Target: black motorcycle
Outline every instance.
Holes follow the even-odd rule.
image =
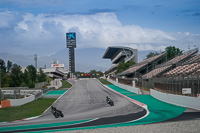
[[[109,99],[111,98],[106,97],[106,100],[107,104],[111,105],[109,106],[114,106],[114,104],[113,100]]]
[[[56,109],[55,107],[51,106],[51,111],[55,117],[56,118],[60,117],[64,117],[63,113],[62,112],[62,111]]]

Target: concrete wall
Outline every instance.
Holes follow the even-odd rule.
[[[113,84],[119,87],[134,93],[138,94],[142,94],[139,88],[132,87],[127,85],[121,84],[118,83],[108,78],[107,80]],[[117,79],[116,81],[118,81]]]
[[[31,95],[25,98],[19,99],[9,99],[10,101],[10,106],[20,106],[33,101],[35,100],[35,96],[33,95]]]
[[[55,79],[49,83],[52,85],[48,86],[49,87],[54,87],[56,89],[60,88],[62,86],[62,82],[60,81],[63,79]]]
[[[170,94],[159,92],[155,90],[151,89],[150,88],[150,92],[153,97],[162,101],[176,105],[180,106],[187,107],[195,109],[200,110],[200,98],[185,96]]]

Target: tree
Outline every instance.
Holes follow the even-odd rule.
[[[96,69],[92,70],[88,73],[92,74],[96,74],[98,72],[95,70]]]
[[[37,74],[36,68],[32,65],[28,65],[30,66],[27,66],[27,68],[30,78],[32,84],[34,84],[36,80]]]
[[[45,82],[47,80],[47,76],[46,75],[40,67],[39,74],[37,75],[38,79],[38,82]]]
[[[30,77],[28,72],[25,68],[25,70],[22,77],[23,77],[23,81],[26,86],[29,86],[30,82]]]
[[[6,72],[6,69],[4,60],[0,59],[0,66],[1,72]]]
[[[121,61],[117,67],[117,69],[116,74],[117,74],[124,71],[130,67],[131,66],[135,64],[135,62],[131,61],[130,61],[126,63],[122,62]]]
[[[22,76],[21,67],[18,65],[16,64],[15,63],[11,69],[10,79],[11,77],[10,81],[11,79],[9,86],[12,87],[19,87],[21,84],[22,80]]]
[[[180,54],[182,54],[183,51],[178,48],[177,48],[174,46],[168,46],[170,47],[166,47],[165,50],[167,54],[167,60],[169,60]]]
[[[154,56],[159,55],[160,54],[156,52],[151,52],[145,56],[148,58],[150,58]]]
[[[10,82],[11,78],[10,75],[6,74],[5,73],[3,77],[1,77],[1,82],[2,82],[1,86],[4,87],[9,87]]]
[[[9,72],[12,66],[12,62],[8,60],[7,63],[7,72]]]

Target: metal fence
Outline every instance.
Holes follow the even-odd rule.
[[[48,82],[40,82],[42,83],[37,83],[35,84],[35,88],[45,88],[48,84]]]
[[[110,79],[116,82],[116,77],[112,76],[110,76]]]
[[[197,97],[200,92],[200,75],[188,75],[190,76],[186,76],[168,77],[160,77],[154,78],[154,89],[159,91],[161,92],[173,94],[180,95],[184,95],[188,96]],[[186,89],[190,90],[189,91],[189,93],[186,93],[182,92]],[[190,92],[191,90],[191,94]]]
[[[140,82],[139,83],[138,78],[124,78],[118,77],[110,76],[110,79],[116,82],[118,81],[118,83],[130,86],[133,86],[133,81],[135,81],[136,88],[138,86],[142,86],[142,82]]]
[[[19,87],[9,87],[7,88],[1,88],[0,91],[0,100],[13,99],[19,99],[25,97],[25,96],[30,94],[35,95],[36,100],[37,99],[43,95],[44,94],[50,91],[56,89],[53,87],[46,88],[40,89],[33,88]]]
[[[133,86],[133,81],[132,83],[133,79],[130,79],[118,78],[118,83],[130,86]]]

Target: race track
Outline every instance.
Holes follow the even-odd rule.
[[[102,125],[109,124],[125,122],[134,120],[144,116],[146,113],[145,109],[129,101],[125,98],[107,89],[103,86],[98,81],[94,79],[88,80],[78,80],[73,82],[74,86],[70,89],[60,98],[53,104],[56,108],[62,111],[64,115],[64,118],[55,118],[52,114],[49,109],[38,118],[36,119],[25,121],[21,121],[9,123],[1,123],[0,126],[3,127],[17,126],[28,125],[35,125],[51,123],[56,123],[72,121],[87,120],[91,120],[91,121],[79,124],[58,126],[37,128],[37,126],[33,129],[24,129],[18,130],[19,132],[24,131],[33,131],[54,129],[67,128],[81,127],[90,126]],[[111,106],[106,103],[106,96],[109,96],[114,102],[116,106]]]

